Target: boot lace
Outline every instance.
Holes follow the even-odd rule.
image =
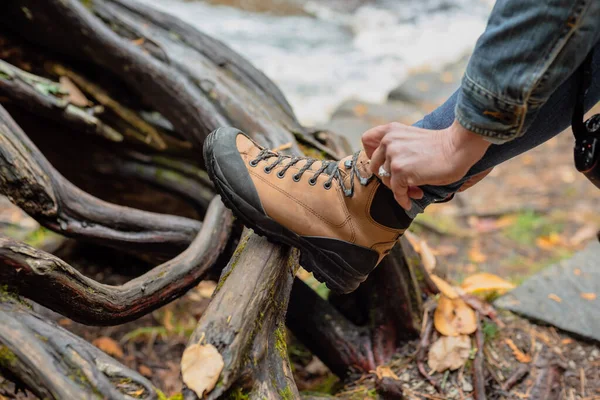
[[[272,163],[264,167],[264,172],[269,173],[285,160],[290,160],[277,174],[278,178],[283,178],[288,170],[302,160],[307,161],[293,177],[294,181],[298,182],[306,171],[316,162],[321,161],[322,163],[321,167],[314,172],[312,177],[308,181],[310,185],[316,185],[318,177],[322,174],[330,175],[328,180],[323,185],[325,189],[331,189],[333,180],[337,180],[341,187],[345,196],[349,197],[353,196],[354,190],[354,178],[357,177],[361,185],[366,186],[372,179],[374,175],[367,177],[363,177],[358,168],[358,160],[360,151],[353,154],[352,159],[346,160],[343,166],[350,171],[350,186],[346,187],[338,162],[334,160],[323,161],[312,158],[301,156],[282,155],[266,149],[262,149],[256,157],[248,163],[253,167],[256,167],[260,161],[276,158]]]

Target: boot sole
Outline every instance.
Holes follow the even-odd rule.
[[[300,264],[303,268],[312,273],[318,281],[325,283],[330,290],[342,294],[354,291],[368,276],[358,272],[343,260],[341,256],[331,252],[327,252],[304,239],[295,233],[272,219],[248,203],[231,189],[216,162],[213,152],[213,145],[216,134],[211,134],[206,140],[203,151],[208,173],[218,191],[225,206],[231,210],[237,218],[259,235],[274,243],[289,245],[300,249]]]

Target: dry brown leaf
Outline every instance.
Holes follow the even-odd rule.
[[[462,334],[472,334],[477,328],[476,315],[473,309],[470,307],[460,298],[452,299],[442,295],[438,301],[438,305],[434,314],[434,326],[442,335],[449,336],[458,336]]]
[[[437,276],[432,274],[430,277],[433,282],[441,293],[447,297],[451,299],[455,299],[459,297],[458,295],[452,286],[447,282],[441,278]]]
[[[138,372],[142,375],[146,377],[152,377],[152,370],[148,367],[147,366],[142,364],[138,368]]]
[[[199,345],[198,343],[190,346],[184,351],[181,362],[181,370],[183,380],[187,387],[194,391],[199,398],[202,398],[205,392],[208,393],[214,388],[224,367],[224,359],[213,344]]]
[[[101,350],[109,355],[119,358],[122,358],[124,354],[122,349],[120,345],[116,341],[109,337],[103,336],[95,339],[92,344],[97,347]]]
[[[66,76],[60,76],[59,81],[61,88],[64,92],[68,93],[66,100],[70,103],[78,107],[87,107],[91,104],[90,102],[80,89],[76,86],[74,82]]]
[[[464,365],[469,356],[471,349],[471,341],[469,337],[470,336],[462,335],[460,336],[444,336],[437,340],[430,348],[428,356],[428,364],[429,368],[437,372],[443,372],[449,369],[454,371]]]
[[[432,273],[435,268],[437,263],[436,258],[432,250],[429,246],[425,240],[421,240],[420,245],[420,252],[422,262],[425,269],[428,273]]]
[[[506,340],[505,338],[505,343],[510,347],[516,360],[522,363],[527,363],[531,362],[531,357],[528,355],[522,352],[515,344],[512,340],[507,338]]]
[[[557,302],[560,303],[562,302],[562,299],[557,295],[553,293],[552,293],[547,296],[547,297],[552,300]]]
[[[384,378],[390,378],[395,380],[399,380],[399,378],[389,367],[385,366],[378,366],[374,372],[378,379],[380,380]]]
[[[581,297],[586,300],[592,301],[596,299],[597,297],[596,293],[581,293]]]
[[[515,288],[515,285],[496,275],[488,273],[479,273],[470,276],[465,279],[461,285],[461,287],[466,293],[475,294],[485,292],[494,292],[502,294]]]

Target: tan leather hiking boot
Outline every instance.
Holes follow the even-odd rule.
[[[392,192],[376,177],[369,171],[369,161],[363,151],[339,161],[319,161],[305,157],[284,156],[263,148],[237,129],[229,128],[219,128],[208,137],[204,146],[204,155],[209,174],[224,202],[247,226],[271,240],[295,246],[301,250],[301,265],[334,291],[343,293],[354,291],[392,248],[411,221],[402,208],[395,202]]]

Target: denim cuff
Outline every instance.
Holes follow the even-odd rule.
[[[524,123],[527,113],[527,105],[514,103],[501,98],[475,82],[465,74],[459,93],[455,114],[457,120],[463,127],[486,138],[490,142],[494,144],[502,144],[517,138],[523,134]]]

